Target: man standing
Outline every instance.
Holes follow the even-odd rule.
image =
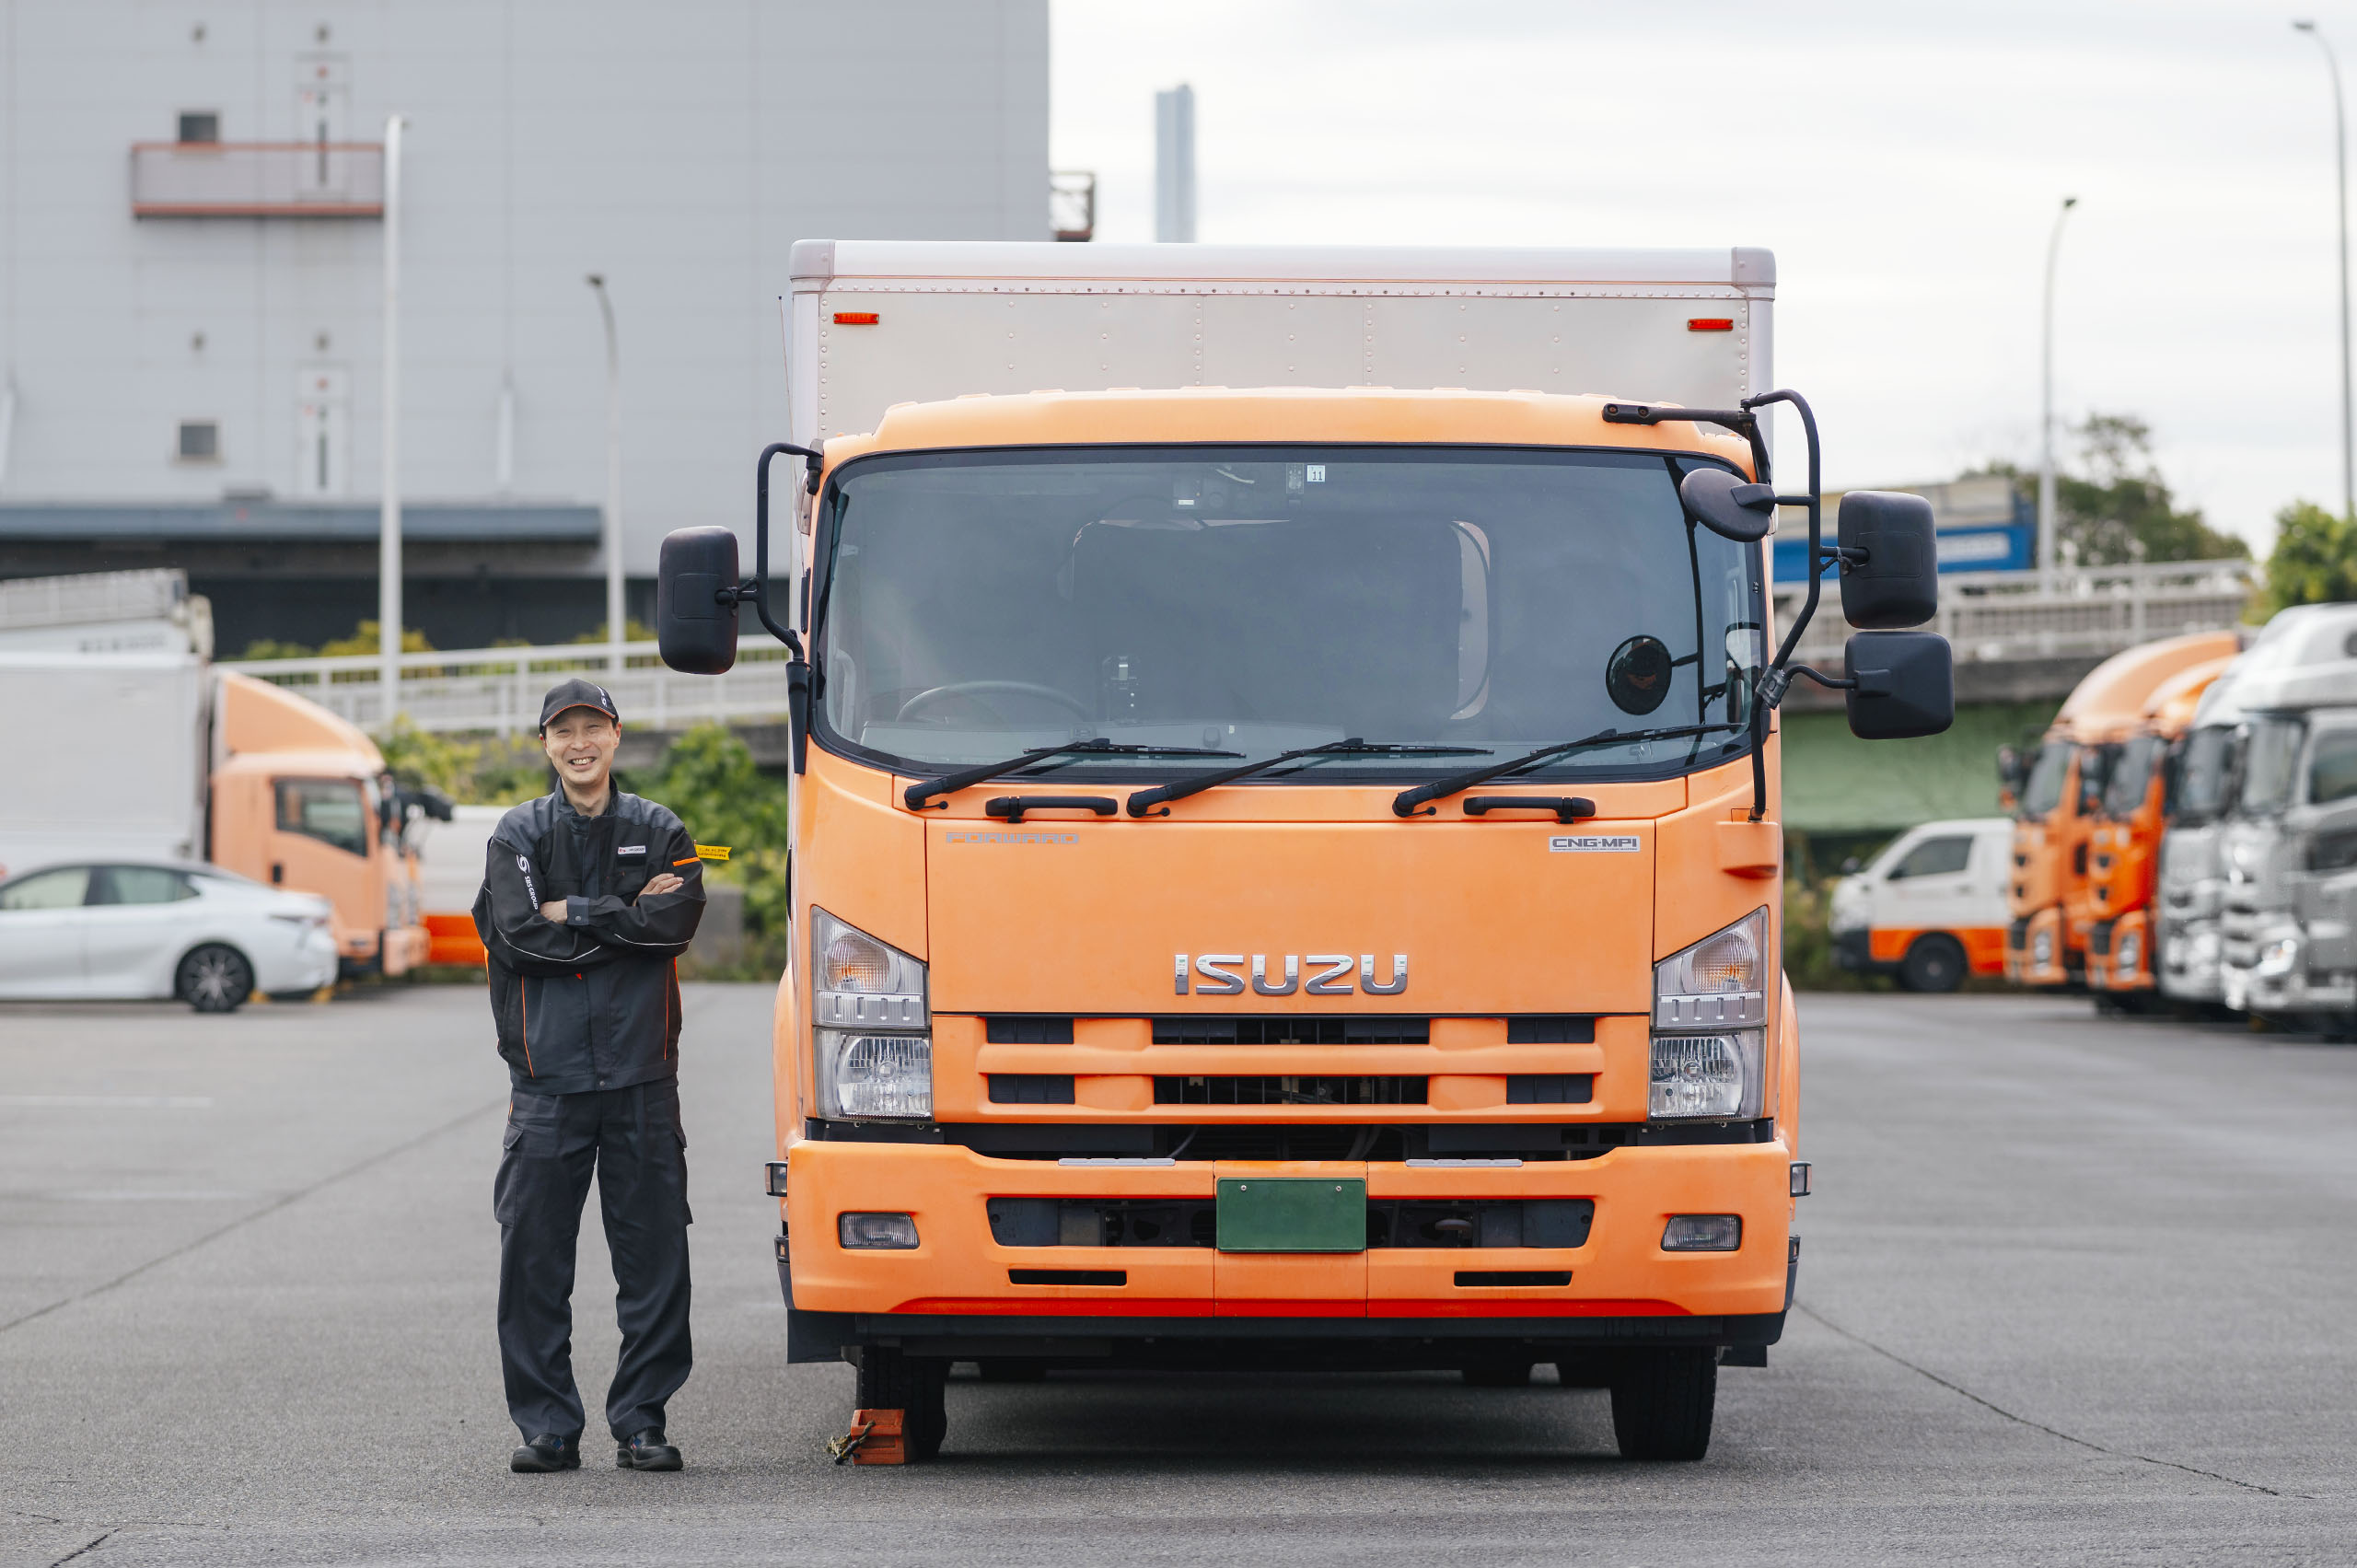
[[[604,688],[577,678],[557,684],[543,700],[540,735],[561,787],[507,812],[493,834],[474,921],[486,947],[499,1052],[510,1067],[514,1093],[493,1199],[502,1235],[497,1323],[508,1407],[524,1442],[510,1458],[516,1472],[578,1469],[585,1413],[571,1365],[571,1300],[581,1214],[594,1170],[616,1278],[621,1348],[606,1410],[620,1468],[677,1471],[682,1459],[665,1436],[665,1406],[691,1372],[688,1197],[677,1075],[680,1009],[675,961],[694,934],[705,901],[696,844],[669,809],[610,787],[610,770],[621,738],[617,708]]]

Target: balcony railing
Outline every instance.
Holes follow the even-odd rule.
[[[382,145],[375,143],[136,143],[132,149],[132,202],[135,216],[245,216],[358,217],[382,216],[384,194]]]

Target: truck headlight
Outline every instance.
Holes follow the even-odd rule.
[[[1648,1114],[1652,1120],[1686,1119],[1747,1120],[1761,1115],[1763,1037],[1760,1030],[1746,1030],[1701,1035],[1655,1035],[1652,1041]]]
[[[2142,956],[2142,938],[2140,933],[2131,932],[2119,937],[2116,949],[2117,970],[2122,977],[2133,976],[2139,969]]]
[[[2039,931],[2032,940],[2031,948],[2033,962],[2041,969],[2051,964],[2053,958],[2053,938],[2050,931]]]
[[[925,964],[815,907],[812,912],[813,1054],[818,1114],[828,1119],[924,1119],[931,1116],[933,1081]]]
[[[1750,1119],[1760,1115],[1764,1095],[1764,1027],[1770,958],[1767,950],[1768,912],[1763,908],[1656,963],[1648,1112],[1652,1119]]]
[[[2284,937],[2262,948],[2255,965],[2255,971],[2258,975],[2271,979],[2280,978],[2292,972],[2298,963],[2300,944],[2297,937]]]

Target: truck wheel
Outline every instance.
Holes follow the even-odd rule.
[[[1933,993],[1953,992],[1960,985],[1967,970],[1967,959],[1961,946],[1953,936],[1934,933],[1915,939],[1903,958],[1898,976],[1900,986],[1910,992]]]
[[[937,1456],[946,1434],[946,1387],[949,1363],[939,1358],[911,1357],[895,1347],[865,1346],[857,1370],[856,1409],[900,1409],[905,1412],[904,1445],[910,1462],[928,1461]]]
[[[1508,1388],[1527,1387],[1530,1378],[1533,1364],[1524,1363],[1468,1367],[1462,1373],[1464,1382],[1468,1387],[1491,1388]]]
[[[1610,1394],[1614,1430],[1620,1456],[1632,1460],[1700,1460],[1707,1453],[1713,1414],[1717,1353],[1713,1347],[1679,1347],[1627,1353],[1612,1376]]]
[[[199,947],[182,958],[176,970],[175,994],[188,1003],[199,1013],[227,1014],[243,1005],[252,993],[254,978],[250,964],[236,948],[217,944]]]

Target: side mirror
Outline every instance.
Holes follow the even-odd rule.
[[[1756,542],[1771,531],[1775,512],[1773,486],[1746,482],[1736,473],[1715,468],[1699,468],[1688,473],[1678,485],[1680,498],[1689,512],[1702,525],[1722,537],[1739,542]]]
[[[732,530],[717,526],[678,529],[667,535],[660,549],[656,600],[658,644],[664,664],[685,673],[721,674],[734,667],[739,640],[735,602],[722,603],[719,596],[725,590],[734,590],[739,584],[737,541]]]
[[[1849,725],[1854,736],[1866,739],[1919,738],[1940,734],[1950,728],[1954,714],[1953,656],[1946,639],[1935,633],[1914,632],[1864,632],[1850,638],[1844,651],[1845,676],[1855,683],[1845,693]]]
[[[1880,630],[1917,626],[1933,618],[1937,610],[1937,560],[1932,507],[1922,497],[1906,494],[1852,491],[1842,496],[1838,517],[1838,540],[1844,551],[1864,551],[1864,561],[1844,561],[1840,571],[1844,617],[1856,628]]]

